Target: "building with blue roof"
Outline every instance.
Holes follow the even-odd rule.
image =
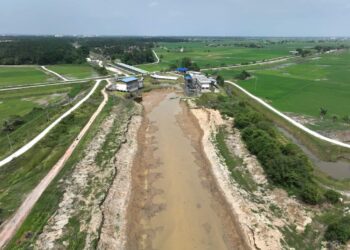
[[[111,90],[115,90],[125,92],[135,92],[139,90],[139,89],[143,87],[143,78],[139,79],[138,78],[134,76],[129,76],[131,77],[116,78],[116,80],[115,84],[114,84],[107,89]]]

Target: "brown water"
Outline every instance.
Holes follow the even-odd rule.
[[[162,250],[223,249],[247,249],[239,228],[225,200],[216,185],[214,178],[211,173],[209,164],[202,150],[200,141],[202,133],[194,117],[190,114],[185,106],[180,104],[180,100],[176,94],[163,91],[156,91],[145,95],[143,104],[145,108],[144,121],[138,135],[139,145],[138,154],[133,167],[133,188],[128,215],[128,230],[127,249],[158,249]]]
[[[350,163],[347,161],[343,160],[339,160],[335,162],[332,162],[324,161],[320,159],[311,151],[305,146],[296,138],[290,133],[286,130],[280,127],[277,128],[288,138],[294,143],[299,146],[312,162],[314,166],[324,173],[325,173],[335,179],[341,180],[350,178]]]

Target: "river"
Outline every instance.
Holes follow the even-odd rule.
[[[295,137],[285,129],[278,127],[279,130],[288,138],[294,143],[299,146],[302,150],[308,157],[316,168],[317,168],[322,172],[327,174],[335,179],[341,180],[350,178],[350,163],[347,161],[343,160],[339,160],[334,162],[324,161],[322,160],[318,157],[311,151],[305,146]]]
[[[144,114],[144,119],[138,134],[139,147],[132,171],[132,192],[128,210],[127,241],[127,249],[157,249],[161,250],[224,249],[247,249],[241,230],[225,199],[220,191],[212,174],[210,165],[203,151],[201,144],[202,132],[196,120],[189,111],[186,105],[180,101],[181,94],[168,90],[157,90],[145,94],[143,98]]]

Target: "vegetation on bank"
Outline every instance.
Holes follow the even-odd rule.
[[[225,164],[230,172],[233,179],[244,189],[248,191],[254,191],[256,188],[256,184],[252,179],[249,173],[240,168],[237,167],[242,164],[242,160],[233,155],[230,151],[226,143],[227,133],[224,127],[220,128],[215,137],[216,146],[225,163]]]
[[[340,200],[341,196],[338,192],[326,189],[319,185],[314,176],[312,164],[300,149],[281,134],[275,127],[263,114],[258,112],[251,106],[247,103],[229,95],[220,95],[212,93],[208,93],[202,95],[197,101],[197,105],[218,109],[223,115],[235,118],[234,126],[241,131],[242,137],[249,151],[256,156],[258,160],[261,164],[270,183],[275,186],[283,188],[291,195],[295,196],[302,201],[311,205],[321,205],[328,202],[336,207],[341,207]],[[350,225],[347,214],[341,213],[336,220],[328,221],[323,221],[326,227],[326,231],[324,235],[325,239],[342,243],[348,242],[350,234],[348,229]],[[296,237],[296,233],[293,233],[287,230],[285,233]],[[225,155],[225,150],[220,150],[221,154]],[[230,170],[230,160],[228,165]],[[221,136],[219,131],[218,136]]]
[[[0,98],[3,103],[0,107],[0,157],[1,159],[23,145],[35,136],[67,110],[81,97],[78,95],[86,91],[91,87],[91,83],[77,83],[77,84],[57,86],[51,86],[13,91],[5,91],[0,93]]]
[[[312,166],[307,158],[299,148],[282,137],[275,128],[273,124],[262,115],[257,112],[246,103],[227,96],[211,94],[203,94],[199,99],[198,103],[202,105],[207,105],[220,110],[222,114],[235,118],[235,127],[242,131],[242,137],[251,153],[257,156],[257,158],[262,165],[270,182],[275,185],[286,189],[288,193],[295,195],[305,202],[311,204],[318,204],[325,201],[324,191],[314,180],[312,174]]]
[[[109,115],[115,105],[121,105],[121,107],[125,107],[125,112],[130,112],[132,106],[132,102],[115,96],[111,96],[105,107],[98,117],[88,133],[84,136],[74,152],[61,171],[43,194],[12,240],[11,240],[6,249],[22,249],[27,248],[35,242],[49,219],[56,211],[64,193],[65,187],[62,181],[67,178],[73,173],[75,165],[84,157],[84,151],[86,147],[92,140],[100,128],[99,128],[104,119]],[[119,130],[122,121],[116,120],[116,125],[107,137],[101,149],[96,156],[96,163],[101,167],[106,167],[106,162],[109,162],[111,158],[119,148],[119,143],[122,142],[115,138],[119,136]],[[73,216],[69,221],[67,225],[68,232],[65,232],[65,239],[69,245],[69,249],[79,249],[84,248],[86,233],[80,231],[80,222],[78,216]],[[83,209],[79,212],[85,212]]]
[[[91,116],[92,113],[96,110],[102,99],[100,90],[105,86],[101,85],[90,98],[89,101],[85,102],[80,108],[64,119],[45,137],[32,148],[22,155],[0,168],[0,224],[10,216],[20,205],[27,193],[31,191],[48,172],[55,163],[57,162]]]

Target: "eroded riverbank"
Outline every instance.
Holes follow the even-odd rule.
[[[132,194],[128,209],[127,244],[127,249],[248,249],[239,225],[236,221],[212,174],[210,165],[201,145],[202,132],[195,118],[189,111],[185,105],[180,104],[179,95],[169,90],[159,90],[144,94],[144,119],[138,134],[138,150],[132,172]]]

